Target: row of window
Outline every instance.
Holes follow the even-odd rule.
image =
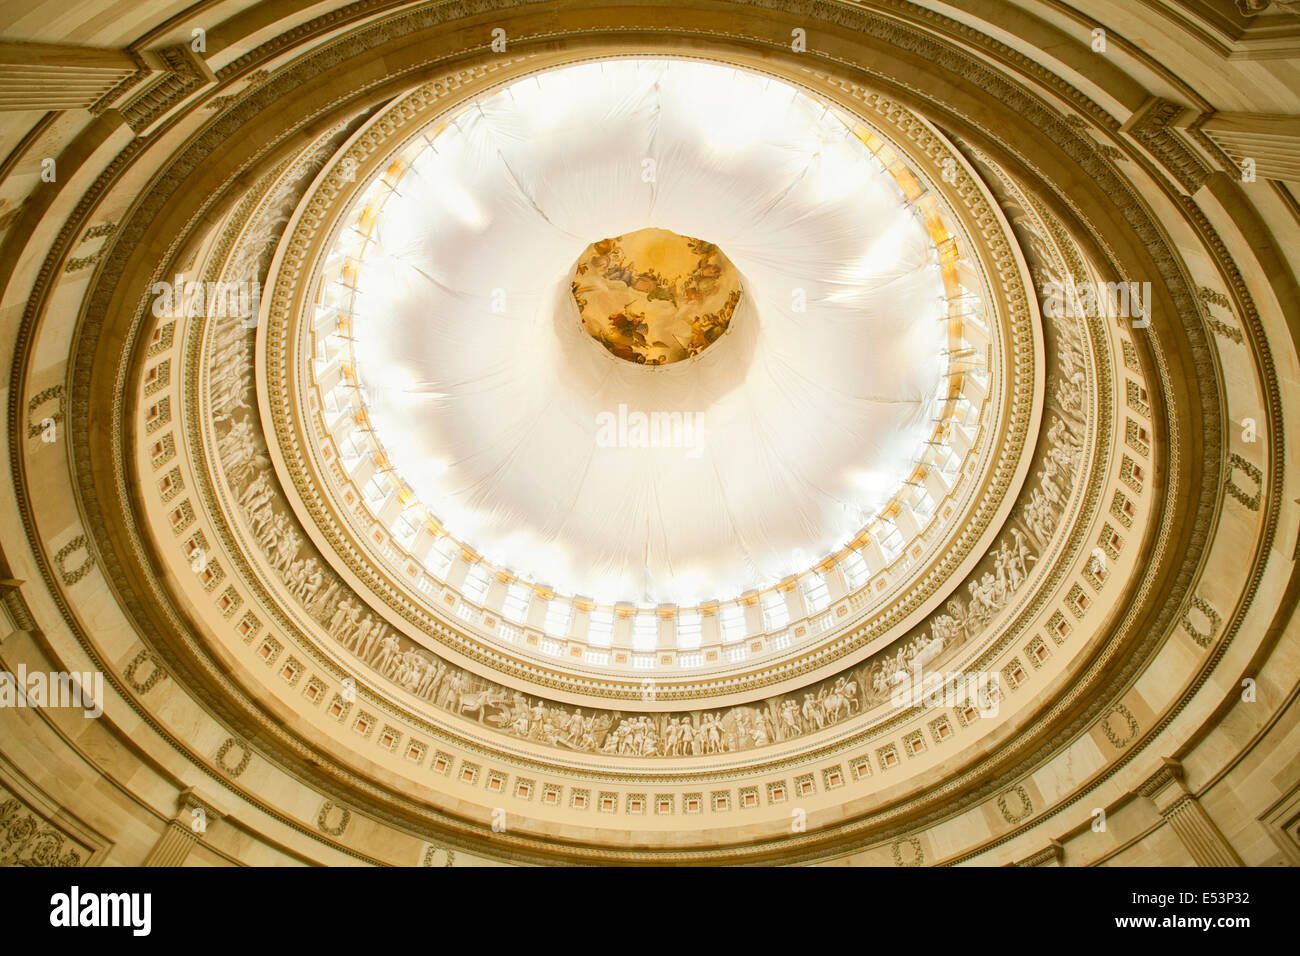
[[[461,547],[452,537],[440,535],[424,560],[425,567],[434,577],[444,581]],[[517,581],[510,585],[499,611],[506,620],[516,624],[525,623],[534,593],[530,585]],[[483,606],[495,572],[488,564],[476,563],[470,568],[460,590],[463,597],[474,605]],[[546,634],[560,639],[568,636],[574,607],[570,599],[554,598],[548,601],[543,627]],[[831,598],[823,575],[811,571],[799,579],[810,616],[827,609]],[[761,598],[764,632],[778,631],[790,623],[789,611],[781,592],[769,591]],[[725,644],[739,641],[749,634],[742,605],[728,603],[719,612],[721,635]],[[682,609],[677,616],[678,649],[691,650],[700,647],[702,636],[700,611]],[[658,647],[658,629],[654,612],[639,612],[633,620],[633,649],[651,651]],[[866,584],[870,572],[861,554],[850,549],[839,562],[850,592]],[[613,611],[591,612],[588,643],[597,647],[608,647],[612,643]],[[416,510],[407,508],[393,522],[392,530],[398,544],[409,549],[421,528]],[[375,514],[392,494],[384,474],[372,476],[363,489],[363,496]],[[893,560],[902,550],[907,538],[893,522],[887,522],[877,540],[887,560]],[[909,495],[911,507],[925,523],[934,511],[934,501],[924,488],[914,488]],[[340,450],[346,466],[350,467],[364,455],[364,443],[351,435]],[[950,449],[939,446],[932,451],[938,467],[957,463]]]
[[[499,612],[508,622],[524,625],[533,601],[533,587],[518,580],[509,586]],[[452,537],[440,535],[423,563],[434,577],[444,581],[461,547]],[[544,633],[557,638],[567,638],[572,623],[573,601],[559,597],[548,600],[543,626]],[[488,564],[478,563],[471,566],[459,591],[468,602],[482,607],[495,572]],[[702,644],[702,617],[699,610],[682,609],[677,614],[677,649],[695,650]],[[734,643],[749,635],[743,605],[733,603],[722,606],[718,614],[723,643]],[[774,632],[790,624],[789,611],[782,593],[769,590],[761,599],[764,632]],[[633,650],[648,652],[658,647],[658,625],[654,611],[642,611],[633,616]],[[829,590],[822,574],[810,571],[799,579],[810,616],[825,610],[830,602]],[[594,647],[611,647],[614,626],[613,610],[593,610],[589,616],[588,643]],[[851,592],[865,584],[870,572],[861,554],[850,549],[839,563]],[[392,529],[398,545],[409,547],[421,529],[414,511],[409,509],[399,514]],[[363,489],[363,497],[375,512],[391,494],[382,474],[372,476]],[[351,435],[340,449],[345,465],[350,466],[364,455],[364,443]],[[880,542],[885,553],[891,556],[901,551],[903,535],[893,526]]]
[[[535,595],[531,585],[515,580],[508,587],[499,612],[512,624],[523,625],[527,621]],[[574,606],[570,598],[554,597],[547,600],[541,630],[555,638],[567,638],[571,629]],[[643,609],[632,616],[632,650],[640,652],[651,652],[658,648],[659,625],[657,612]],[[688,651],[697,649],[702,645],[703,615],[699,609],[680,609],[676,615],[676,648]],[[613,641],[615,614],[611,609],[593,609],[588,616],[587,644],[597,648],[609,648]],[[749,635],[743,605],[733,603],[722,606],[718,613],[723,643],[734,643]],[[477,563],[469,569],[460,593],[467,601],[482,607],[494,573],[487,564]],[[789,610],[782,592],[768,591],[760,601],[765,632],[777,631],[790,624]],[[823,575],[812,571],[799,581],[811,616],[829,607],[830,593]],[[867,568],[860,555],[851,551],[843,563],[852,588],[866,580]],[[443,570],[450,566],[450,555]]]

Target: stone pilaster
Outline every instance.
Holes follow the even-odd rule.
[[[1243,866],[1242,861],[1194,795],[1186,786],[1182,765],[1176,760],[1165,758],[1160,769],[1138,788],[1139,795],[1151,800],[1198,865],[1222,867]]]
[[[181,866],[200,837],[212,823],[224,816],[211,802],[197,795],[193,789],[186,789],[179,795],[177,815],[169,822],[142,865],[149,867],[172,867]]]
[[[77,45],[0,41],[0,111],[46,111],[90,108],[117,88],[144,74],[139,58],[125,50]]]

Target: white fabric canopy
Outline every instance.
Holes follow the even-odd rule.
[[[354,352],[375,432],[399,474],[450,533],[494,563],[558,591],[608,601],[692,603],[731,596],[802,570],[847,542],[896,491],[932,432],[935,394],[947,367],[940,273],[933,244],[893,180],[835,113],[802,92],[767,77],[694,61],[639,58],[562,68],[520,81],[469,107],[417,158],[382,211],[358,278]],[[570,288],[575,261],[589,242],[653,226],[716,243],[740,271],[744,293],[727,334],[694,358],[657,369],[613,357],[582,329]],[[599,424],[634,412],[702,413],[703,441],[685,448],[604,447]]]

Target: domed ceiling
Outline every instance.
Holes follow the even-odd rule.
[[[1065,840],[1088,863],[1130,850],[1087,836],[1093,806],[1115,809],[1177,781],[1228,780],[1197,756],[1209,713],[1229,707],[1243,675],[1279,692],[1296,682],[1272,648],[1294,640],[1291,548],[1298,524],[1282,426],[1297,359],[1283,314],[1296,284],[1242,259],[1240,188],[1205,145],[1114,75],[1075,85],[976,29],[914,7],[735,5],[733,30],[704,8],[500,5],[490,26],[455,4],[304,23],[243,43],[223,35],[202,57],[164,44],[157,85],[100,104],[124,138],[65,184],[45,230],[9,225],[6,300],[18,316],[11,433],[16,508],[31,555],[5,554],[50,656],[83,657],[105,673],[112,726],[140,725],[170,780],[301,860],[406,864],[840,862],[892,865],[1061,859]],[[42,245],[53,268],[18,268],[15,251]],[[216,829],[202,851],[242,859]]]
[[[378,453],[392,466],[391,486],[421,503],[403,513],[412,526],[434,525],[499,568],[568,596],[652,606],[729,599],[804,571],[853,539],[890,501],[923,460],[948,394],[949,306],[937,244],[922,213],[841,111],[768,76],[704,62],[641,58],[583,64],[527,75],[436,119],[400,146],[377,180],[363,188],[326,257],[317,306],[315,356],[329,369],[336,356],[350,371],[322,400],[348,417],[364,407]],[[978,312],[949,262],[950,283],[968,315]]]

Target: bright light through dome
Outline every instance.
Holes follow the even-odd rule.
[[[391,466],[386,479],[406,489],[444,530],[494,565],[559,592],[600,601],[693,604],[767,586],[844,546],[905,482],[933,437],[947,368],[948,326],[938,315],[946,291],[931,236],[892,174],[837,110],[780,80],[706,62],[645,58],[572,65],[513,82],[460,111],[388,187],[376,183],[358,199],[379,209],[369,241],[361,243],[349,340],[374,436]],[[743,292],[722,338],[655,369],[618,359],[584,331],[571,287],[584,248],[647,228],[714,243],[734,266]],[[666,301],[687,287],[630,257],[625,288],[639,282]],[[624,308],[615,281],[608,314]]]

